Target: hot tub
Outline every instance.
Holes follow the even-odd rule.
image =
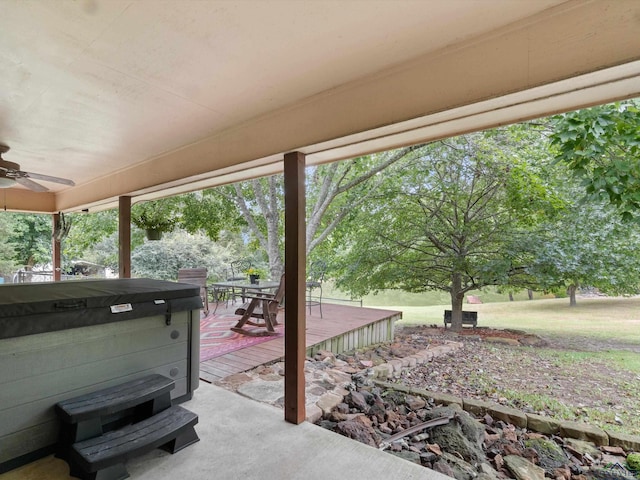
[[[57,440],[58,426],[53,406],[61,400],[107,387],[151,373],[159,373],[174,379],[176,387],[171,393],[174,403],[190,399],[199,382],[199,322],[201,303],[199,286],[147,279],[105,280],[9,285],[0,285],[0,473],[53,452]]]

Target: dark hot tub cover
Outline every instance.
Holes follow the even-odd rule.
[[[0,338],[7,338],[132,319],[165,314],[169,322],[172,311],[199,310],[202,306],[199,286],[151,279],[114,279],[112,280],[86,280],[45,283],[0,285]]]

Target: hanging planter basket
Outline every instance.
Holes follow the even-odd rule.
[[[162,231],[157,229],[147,229],[146,231],[146,235],[147,239],[151,241],[160,240],[162,236]]]

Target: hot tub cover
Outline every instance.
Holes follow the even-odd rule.
[[[89,280],[27,284],[13,284],[0,286],[0,338],[7,338],[133,319],[158,315],[165,315],[169,321],[172,312],[201,309],[200,286],[150,279],[114,279],[112,280]]]

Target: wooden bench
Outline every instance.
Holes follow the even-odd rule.
[[[83,480],[112,480],[123,479],[129,476],[124,464],[126,460],[146,453],[160,447],[169,452],[174,453],[200,440],[193,429],[198,420],[197,415],[179,406],[173,406],[140,422],[104,434],[98,437],[75,443],[72,447],[70,461],[72,476],[77,476]]]
[[[61,422],[60,431],[56,455],[69,463],[72,475],[87,480],[112,480],[126,478],[127,474],[123,461],[163,445],[172,453],[198,440],[194,427],[198,416],[180,407],[172,407],[170,393],[175,387],[173,380],[157,373],[57,403],[56,412]],[[97,443],[104,446],[99,452],[94,448]]]
[[[477,312],[473,311],[462,311],[462,325],[471,325],[474,329],[477,325]],[[451,323],[452,310],[444,310],[444,326],[446,330],[447,324]]]

